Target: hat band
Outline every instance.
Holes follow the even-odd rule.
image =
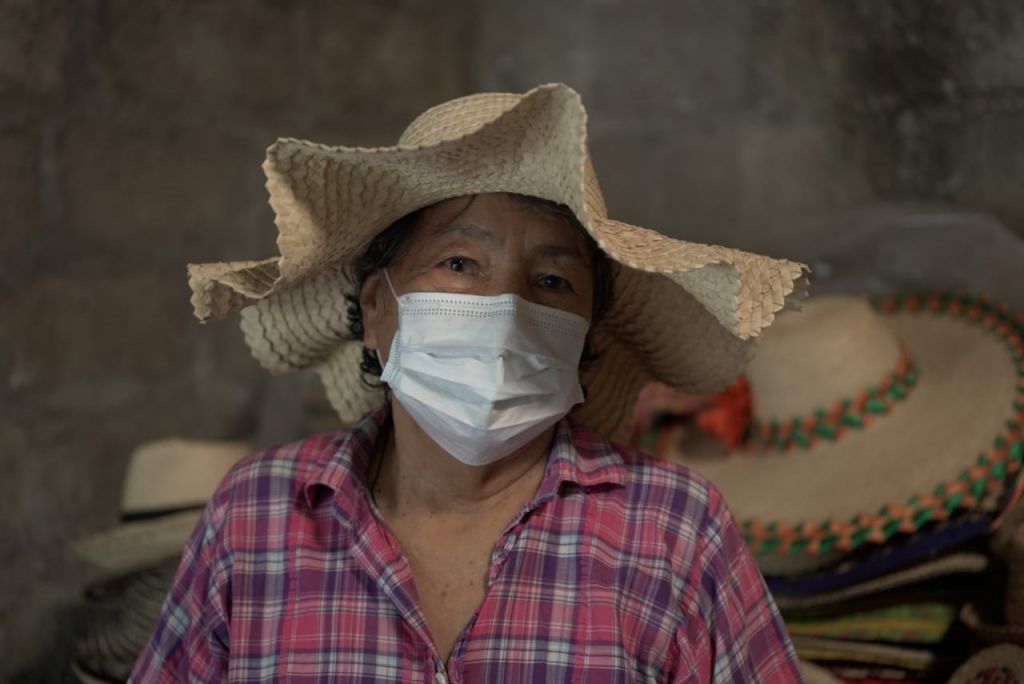
[[[901,343],[899,360],[895,370],[887,375],[881,382],[862,391],[854,398],[844,398],[838,401],[830,408],[819,408],[807,415],[786,421],[753,419],[745,448],[788,450],[792,448],[810,448],[819,440],[834,441],[850,429],[861,429],[869,425],[874,417],[890,413],[896,404],[906,399],[917,382],[918,372],[905,348]]]

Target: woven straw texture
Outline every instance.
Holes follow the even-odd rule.
[[[808,570],[864,543],[881,543],[898,533],[912,533],[925,524],[994,499],[1020,465],[1021,386],[1017,371],[1021,356],[1019,331],[979,305],[977,320],[970,319],[958,300],[944,298],[938,311],[924,308],[877,314],[864,298],[822,297],[810,301],[801,313],[783,316],[764,338],[749,371],[757,421],[785,423],[793,416],[814,415],[816,407],[830,407],[840,398],[862,395],[899,364],[901,346],[906,349],[917,370],[913,388],[883,414],[863,416],[864,426],[842,432],[838,438],[816,440],[807,448],[772,449],[760,447],[717,458],[676,455],[718,485],[739,518],[767,573],[790,574]],[[789,557],[786,563],[771,557],[778,554]]]
[[[750,344],[782,308],[806,295],[805,266],[790,261],[768,258],[718,246],[689,243],[610,219],[587,152],[585,110],[577,93],[566,86],[552,83],[521,94],[480,94],[454,100],[427,110],[406,129],[396,146],[377,148],[331,147],[285,138],[268,148],[264,171],[279,233],[279,257],[258,261],[189,265],[194,311],[201,320],[220,318],[242,308],[245,337],[258,361],[274,373],[316,368],[341,419],[349,423],[382,398],[359,383],[358,346],[348,328],[343,295],[356,289],[345,275],[345,265],[378,233],[403,215],[445,199],[478,193],[505,192],[535,196],[568,205],[598,244],[620,267],[615,281],[616,300],[606,319],[592,333],[602,356],[587,377],[589,398],[580,416],[597,430],[612,436],[623,434],[635,395],[646,379],[656,378],[686,391],[705,392],[725,386],[747,362]]]
[[[148,641],[157,623],[161,607],[174,578],[180,559],[175,557],[158,564],[90,588],[87,597],[88,619],[83,633],[76,639],[73,663],[76,669],[85,675],[99,681],[126,681],[136,660]]]

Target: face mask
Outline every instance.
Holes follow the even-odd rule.
[[[482,466],[496,461],[531,441],[568,413],[574,405],[584,400],[578,377],[578,366],[589,326],[585,319],[575,314],[532,303],[516,295],[483,296],[443,293],[408,293],[398,297],[385,270],[385,279],[399,305],[399,323],[381,379],[388,384],[400,404],[435,442],[463,464]]]

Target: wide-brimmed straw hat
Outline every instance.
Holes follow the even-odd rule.
[[[221,442],[169,438],[141,444],[131,455],[122,490],[121,524],[77,540],[72,546],[72,552],[107,575],[117,575],[137,570],[180,555],[186,541],[198,522],[202,509],[231,466],[252,450],[245,442]]]
[[[992,505],[1024,458],[1021,428],[1024,417],[1024,350],[1020,318],[982,297],[938,294],[880,298],[872,302],[860,297],[829,296],[811,299],[802,312],[783,315],[764,337],[748,373],[755,408],[749,446],[725,456],[678,456],[716,484],[739,519],[763,570],[771,574],[793,574],[823,565],[865,544],[880,543],[966,510]]]
[[[264,165],[270,204],[275,212],[280,256],[258,261],[189,265],[194,313],[203,321],[241,310],[244,334],[258,362],[275,373],[315,367],[324,381],[330,401],[346,423],[382,401],[382,395],[360,383],[361,345],[350,332],[345,294],[356,293],[345,267],[379,233],[402,216],[446,199],[481,193],[506,192],[542,198],[568,206],[600,247],[618,264],[612,308],[591,334],[600,356],[583,379],[589,394],[580,417],[606,435],[621,435],[632,409],[632,400],[646,379],[657,378],[687,391],[706,392],[726,385],[746,363],[751,340],[770,324],[779,310],[803,294],[805,266],[722,247],[685,242],[609,218],[587,150],[586,113],[579,95],[566,85],[550,83],[523,94],[487,93],[460,98],[431,108],[414,120],[394,146],[373,148],[329,146],[282,138],[268,148]]]

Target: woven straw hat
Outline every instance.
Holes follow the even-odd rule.
[[[134,664],[152,634],[158,620],[161,607],[171,586],[180,560],[176,557],[124,576],[91,586],[87,591],[86,620],[82,633],[76,638],[72,666],[77,677],[84,682],[123,682],[127,680]]]
[[[538,197],[567,205],[601,248],[620,265],[614,284],[614,305],[591,335],[601,356],[584,379],[589,395],[580,417],[605,435],[618,435],[625,428],[635,396],[646,379],[654,377],[685,390],[704,392],[726,385],[745,364],[751,342],[785,305],[803,295],[805,266],[721,247],[686,242],[610,219],[587,151],[586,112],[577,93],[565,85],[551,83],[522,94],[488,93],[464,97],[430,108],[410,124],[394,147],[331,147],[293,139],[281,139],[269,147],[264,165],[270,204],[275,212],[280,256],[258,261],[189,265],[194,313],[203,321],[242,310],[242,329],[257,361],[276,374],[314,367],[323,379],[331,403],[346,423],[382,401],[382,395],[364,387],[359,378],[360,345],[349,330],[344,293],[354,294],[356,285],[347,278],[346,265],[379,233],[402,216],[442,200],[479,193],[506,192]]]
[[[82,538],[72,545],[72,551],[79,557],[107,574],[116,575],[136,570],[179,555],[200,516],[201,510],[231,466],[250,451],[249,445],[242,442],[214,442],[174,438],[154,441],[139,446],[131,455],[122,491],[121,511],[123,522],[116,526]]]
[[[783,315],[763,339],[757,356],[748,369],[755,414],[748,448],[726,456],[676,455],[722,489],[765,573],[793,574],[821,566],[862,545],[885,542],[898,533],[914,533],[928,523],[994,502],[1024,458],[1021,428],[1024,417],[1024,350],[1020,318],[982,298],[948,295],[912,296],[877,299],[835,296],[814,298],[800,313]]]

